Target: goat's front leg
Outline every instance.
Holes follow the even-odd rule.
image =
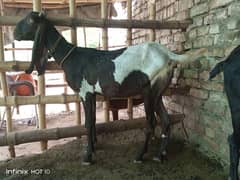
[[[166,151],[169,140],[170,130],[170,121],[169,116],[162,101],[162,97],[160,97],[155,105],[155,110],[158,116],[159,116],[162,123],[162,127],[161,140],[160,148],[157,157],[154,157],[154,160],[158,161],[162,161],[167,158],[166,157],[167,151]]]
[[[137,163],[142,163],[144,154],[148,151],[148,147],[149,141],[153,135],[154,133],[154,127],[155,129],[154,122],[156,121],[155,117],[151,100],[151,92],[150,88],[146,90],[145,89],[144,96],[144,106],[146,115],[147,125],[145,132],[145,140],[144,144],[136,158],[134,162]]]
[[[85,100],[82,100],[84,106],[85,114],[85,126],[87,130],[87,143],[86,152],[84,156],[83,163],[83,165],[90,165],[92,162],[92,154],[94,151],[94,141],[93,137],[94,133],[94,120],[93,116],[96,116],[96,114],[93,114],[93,105],[92,103],[94,98],[92,94],[88,93],[85,98]]]
[[[92,118],[92,128],[93,126],[92,134],[93,142],[96,143],[97,143],[97,139],[96,128],[96,96],[97,95],[93,94],[91,99],[92,109],[92,114],[91,112]]]

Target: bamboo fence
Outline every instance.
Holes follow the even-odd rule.
[[[87,131],[85,127],[83,126],[78,125],[74,126],[58,128],[45,129],[35,130],[30,130],[22,132],[21,131],[17,132],[15,132],[5,133],[4,135],[0,135],[0,146],[12,145],[16,145],[25,143],[42,141],[53,140],[77,136],[87,135]],[[97,134],[108,133],[113,133],[136,129],[145,128],[147,124],[145,118],[137,118],[133,120],[124,120],[114,121],[106,123],[97,123],[96,128]],[[180,114],[173,114],[175,115],[170,115],[171,123],[171,125],[181,122],[184,117],[184,115]]]
[[[47,140],[57,139],[65,137],[70,137],[86,135],[86,131],[81,124],[80,98],[77,94],[71,95],[64,94],[60,95],[46,96],[45,91],[46,85],[44,76],[39,76],[38,82],[39,94],[35,96],[9,96],[5,72],[14,71],[23,71],[29,66],[29,62],[17,61],[12,61],[4,62],[4,55],[2,31],[2,26],[7,25],[14,26],[22,17],[5,16],[1,15],[0,18],[0,75],[2,88],[4,97],[0,97],[0,106],[5,106],[7,117],[7,130],[5,135],[0,137],[0,146],[8,145],[11,157],[15,157],[14,145],[29,142],[41,141],[41,149],[43,150],[47,149]],[[88,27],[95,27],[102,28],[102,35],[103,49],[108,49],[108,28],[127,28],[127,44],[128,46],[132,44],[132,28],[146,29],[150,29],[150,40],[155,41],[155,29],[186,29],[191,24],[191,20],[181,21],[174,21],[162,22],[156,20],[156,9],[155,0],[151,0],[149,4],[150,16],[150,20],[132,20],[132,0],[127,0],[128,7],[127,8],[127,12],[128,20],[116,20],[108,19],[107,14],[107,0],[101,0],[102,9],[101,14],[101,19],[87,19],[77,18],[75,10],[76,10],[75,0],[69,0],[69,17],[47,17],[52,21],[54,25],[71,27],[71,31],[72,43],[76,44],[77,39],[76,28],[77,26]],[[66,104],[66,103],[75,102],[77,125],[72,127],[50,129],[46,129],[45,106],[47,104]],[[38,130],[34,130],[30,132],[12,132],[12,124],[11,107],[18,105],[25,105],[27,104],[36,104],[38,105],[40,125]],[[116,122],[112,122],[109,124],[97,124],[98,133],[122,131],[134,128],[141,128],[145,127],[145,122],[135,119],[132,121],[130,120],[123,123],[122,121]],[[97,96],[97,101],[105,101],[105,120],[109,122],[109,102],[103,96]],[[142,98],[138,96],[139,97],[125,98],[128,101],[128,109],[129,119],[133,119],[132,105],[133,107],[132,98]],[[47,67],[47,71],[61,71],[60,67],[54,62],[48,62]],[[165,92],[165,95],[169,95],[187,92],[187,89],[170,89]],[[41,11],[41,0],[33,0],[33,10],[37,11]],[[171,117],[177,121],[183,119],[183,115],[176,116]],[[61,86],[59,85],[54,85],[54,87]]]

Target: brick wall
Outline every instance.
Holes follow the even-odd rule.
[[[209,55],[213,57],[208,59],[202,59],[189,65],[185,65],[181,70],[181,77],[177,82],[183,86],[188,85],[191,87],[190,92],[186,95],[176,95],[165,98],[165,103],[169,111],[182,113],[186,114],[185,123],[190,136],[190,142],[198,145],[199,149],[210,156],[214,156],[221,159],[224,162],[228,162],[228,151],[227,136],[232,132],[231,123],[231,118],[227,100],[224,91],[222,74],[212,81],[208,81],[208,73],[211,68],[219,59],[218,57],[222,57],[228,54],[236,45],[240,44],[240,19],[239,15],[240,9],[240,0],[156,0],[157,20],[182,20],[190,18],[194,21],[184,33],[180,30],[162,30],[156,32],[156,41],[159,42],[174,51],[180,52],[187,49],[195,49],[205,47],[209,48]],[[148,19],[148,0],[134,0],[134,19]],[[133,39],[134,43],[139,43],[148,41],[148,30],[134,30],[133,35]],[[178,136],[182,136],[182,131],[180,127],[176,127],[174,131]]]

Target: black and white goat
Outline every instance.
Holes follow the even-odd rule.
[[[88,164],[92,163],[92,154],[94,151],[94,143],[96,140],[95,128],[96,118],[96,94],[101,94],[107,97],[126,97],[140,94],[143,96],[147,122],[146,135],[145,143],[137,157],[135,162],[141,162],[148,146],[149,140],[154,131],[156,118],[155,113],[159,116],[162,122],[162,139],[158,155],[156,159],[162,159],[166,154],[166,148],[168,141],[170,125],[168,114],[162,102],[162,93],[168,86],[172,77],[173,65],[177,62],[199,59],[207,49],[198,50],[193,53],[189,53],[184,55],[178,55],[173,53],[163,46],[157,43],[148,43],[137,45],[122,49],[113,51],[104,51],[88,48],[77,47],[69,43],[62,37],[51,23],[43,14],[36,12],[31,12],[22,20],[17,24],[14,34],[16,40],[34,40],[32,61],[28,74],[32,71],[34,66],[43,73],[46,62],[40,62],[44,53],[48,49],[49,53],[53,56],[57,64],[61,66],[65,73],[68,84],[73,90],[79,92],[85,111],[85,125],[88,131],[88,144],[86,153],[83,160],[83,164]]]
[[[228,100],[230,108],[231,113],[233,130],[233,134],[228,137],[228,140],[230,148],[230,174],[231,180],[237,180],[239,179],[238,174],[239,156],[240,142],[240,46],[238,46],[230,53],[231,54],[222,60],[222,61],[215,65],[215,67],[211,70],[210,75],[210,79],[214,78],[216,75],[223,71],[224,75],[224,85]]]

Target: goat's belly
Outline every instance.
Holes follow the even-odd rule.
[[[128,75],[123,81],[120,85],[120,87],[118,93],[114,96],[121,97],[132,96],[140,94],[142,94],[143,89],[149,85],[150,85],[150,81],[147,74],[144,73],[140,71],[134,71]]]

